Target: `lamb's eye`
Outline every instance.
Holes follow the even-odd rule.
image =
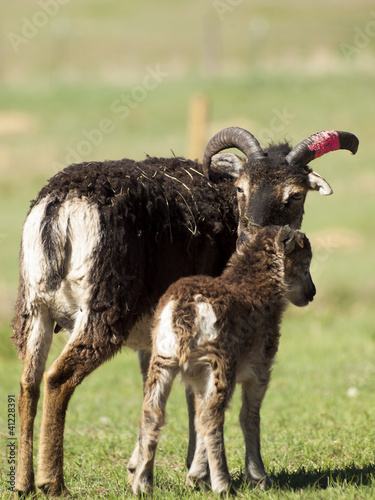
[[[303,193],[297,192],[293,194],[290,197],[290,199],[297,201],[302,200],[303,198]]]

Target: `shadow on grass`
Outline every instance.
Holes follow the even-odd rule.
[[[308,471],[302,468],[294,472],[282,471],[275,475],[271,475],[273,484],[270,492],[275,491],[300,491],[305,489],[322,490],[329,488],[337,488],[351,486],[360,487],[375,486],[375,463],[371,463],[362,468],[352,465],[342,469],[325,469],[312,471]],[[232,475],[232,483],[236,491],[246,491],[249,487],[245,482],[243,471],[238,470],[236,474]]]
[[[318,489],[325,489],[329,487],[350,485],[361,486],[366,486],[375,485],[375,464],[370,464],[361,468],[359,468],[353,465],[342,469],[328,469],[313,471],[305,471],[304,468],[292,473],[285,471],[278,474],[272,477],[273,481],[273,487],[279,489],[299,490],[311,487]]]

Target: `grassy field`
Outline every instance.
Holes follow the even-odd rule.
[[[360,150],[354,158],[347,152],[336,152],[313,162],[313,168],[331,183],[335,195],[324,198],[313,192],[308,197],[303,227],[313,243],[314,257],[312,273],[319,293],[308,309],[289,308],[283,324],[281,344],[270,387],[262,409],[262,449],[266,468],[275,482],[268,492],[256,492],[243,485],[244,447],[238,420],[240,397],[236,394],[227,415],[225,432],[229,467],[240,498],[291,498],[358,499],[375,497],[375,227],[375,180],[373,142],[375,64],[375,17],[373,1],[318,1],[313,3],[289,1],[243,2],[164,1],[135,3],[110,1],[50,2],[56,9],[43,17],[43,0],[37,4],[19,0],[11,5],[0,3],[0,32],[4,41],[0,69],[0,431],[0,498],[7,498],[7,395],[17,394],[21,367],[9,338],[18,278],[18,252],[22,226],[30,202],[47,179],[69,161],[129,157],[141,159],[146,155],[187,155],[187,126],[190,100],[197,92],[205,94],[210,108],[206,139],[223,127],[235,124],[250,129],[265,146],[270,140],[288,139],[294,144],[321,128],[353,131],[360,139]],[[142,393],[136,354],[126,349],[94,373],[75,392],[67,417],[65,459],[66,482],[74,498],[131,498],[126,481],[126,464],[135,443]],[[184,489],[187,418],[183,386],[177,381],[168,404],[169,417],[157,452],[155,498],[210,498],[210,492],[191,492]],[[64,333],[55,336],[49,362],[56,358],[64,345]],[[41,404],[36,421],[36,451],[41,414]]]

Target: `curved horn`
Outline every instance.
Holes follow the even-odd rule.
[[[295,146],[291,152],[286,157],[286,161],[290,164],[297,164],[306,165],[311,161],[329,152],[341,149],[345,149],[351,151],[353,155],[357,152],[359,141],[355,135],[348,132],[338,131],[325,131],[323,130],[310,136]]]
[[[251,133],[244,129],[237,127],[230,127],[220,131],[214,136],[211,139],[207,145],[204,153],[203,164],[203,172],[207,179],[209,179],[210,167],[211,157],[220,151],[228,148],[235,147],[245,154],[248,159],[251,155],[256,159],[263,158],[265,154],[256,138]]]

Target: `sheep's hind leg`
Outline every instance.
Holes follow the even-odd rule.
[[[240,414],[240,421],[242,430],[244,435],[246,451],[245,460],[245,474],[247,482],[260,489],[264,489],[272,485],[271,479],[267,476],[261,456],[260,443],[260,409],[267,387],[266,381],[262,384],[256,381],[242,383],[242,406]]]
[[[188,386],[186,389],[186,398],[188,410],[189,424],[189,436],[188,449],[186,461],[187,468],[190,469],[194,457],[196,445],[195,415],[195,398],[194,391]],[[138,353],[140,368],[143,380],[143,389],[145,386],[146,380],[151,357],[151,351],[138,351]],[[134,472],[137,461],[137,453],[138,449],[136,448],[128,464],[128,470],[130,475]]]
[[[134,459],[136,458],[138,462],[134,473],[131,474],[131,481],[134,494],[147,493],[151,491],[153,486],[153,466],[156,448],[159,440],[161,428],[164,422],[166,405],[174,379],[178,371],[178,367],[177,363],[167,358],[156,355],[152,358],[151,362],[146,385],[138,436],[138,442],[136,450],[133,454]]]
[[[33,467],[33,438],[34,422],[37,411],[37,407],[40,394],[40,386],[48,354],[51,344],[53,333],[53,322],[46,306],[39,306],[34,309],[34,314],[29,317],[24,328],[23,335],[27,334],[28,340],[23,362],[23,369],[20,381],[20,390],[17,403],[18,408],[20,432],[19,436],[18,453],[18,462],[15,487],[20,496],[30,494],[35,492],[35,483]]]
[[[85,324],[81,322],[81,327],[72,337],[59,357],[45,374],[45,383],[43,413],[39,451],[39,461],[37,479],[37,486],[46,493],[52,496],[65,496],[68,492],[64,484],[63,471],[63,445],[65,418],[69,401],[75,389],[83,380],[89,374],[118,351],[121,346],[113,346],[104,350],[94,349],[88,341],[89,334],[84,328]]]
[[[207,454],[208,458],[212,489],[215,493],[232,492],[231,482],[225,454],[223,429],[224,425],[225,411],[234,389],[234,376],[222,377],[223,373],[219,370],[215,370],[212,375],[212,380],[210,389],[197,400],[197,416],[199,424],[199,429],[196,434],[201,433]]]
[[[196,435],[194,455],[190,465],[188,475],[187,474],[186,486],[200,489],[201,486],[208,486],[210,483],[210,472],[208,464],[208,459],[207,452],[202,435],[201,435],[198,417],[195,415],[195,423]],[[202,396],[194,393],[193,389],[189,385],[190,396],[194,397],[194,409],[195,411],[196,401]]]
[[[187,386],[185,392],[187,405],[188,409],[189,429],[189,435],[188,448],[186,462],[186,467],[190,470],[192,464],[195,456],[196,449],[197,443],[196,424],[195,395],[193,389],[189,386]]]

